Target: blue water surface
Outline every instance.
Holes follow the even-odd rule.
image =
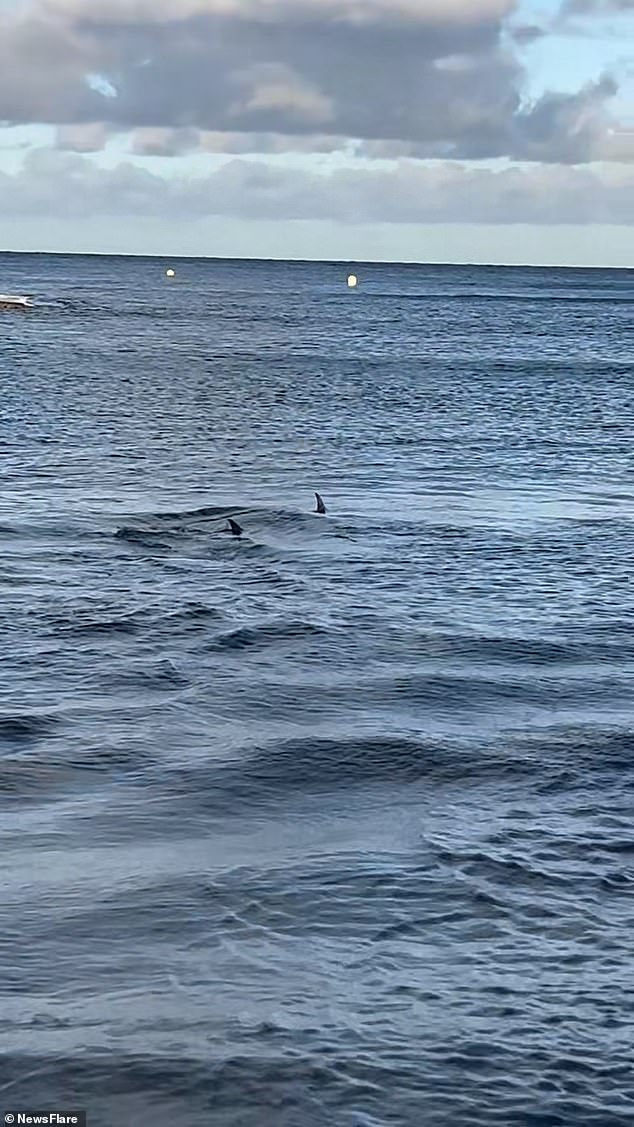
[[[83,1107],[91,1127],[625,1127],[634,1114],[634,591],[634,272],[360,265],[358,290],[347,290],[346,265],[1,255],[0,290],[34,295],[31,311],[0,314],[0,1108]],[[228,514],[244,527],[242,539],[224,533]],[[326,500],[327,516],[313,513],[315,489]]]

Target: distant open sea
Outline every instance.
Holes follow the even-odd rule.
[[[0,314],[0,1111],[85,1109],[91,1127],[628,1127],[634,1110],[634,271],[358,265],[359,288],[347,290],[345,264],[0,255],[0,291],[34,294],[32,311]],[[242,539],[224,533],[228,514],[244,527]],[[313,513],[315,489],[326,501],[327,515]]]

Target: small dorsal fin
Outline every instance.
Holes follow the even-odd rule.
[[[232,535],[238,537],[242,535],[243,531],[242,527],[234,520],[232,518],[228,518],[229,527]]]
[[[323,500],[319,493],[315,492],[316,502],[316,512],[320,514],[326,514],[326,508]]]

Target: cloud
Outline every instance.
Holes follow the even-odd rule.
[[[61,126],[56,130],[55,147],[63,151],[82,153],[92,153],[102,151],[108,139],[108,131],[103,123],[96,122],[83,125],[75,125]]]
[[[572,94],[546,93],[528,109],[521,111],[517,119],[517,143],[514,154],[520,158],[540,161],[577,163],[603,157],[609,151],[610,119],[606,115],[606,103],[618,93],[618,86],[614,79],[606,75],[597,81],[589,83],[579,92]]]
[[[108,131],[135,132],[135,143],[178,155],[187,150],[195,135],[238,137],[330,137],[372,147],[457,159],[508,158],[586,163],[600,155],[611,125],[608,106],[615,90],[607,79],[573,94],[549,94],[532,106],[523,101],[525,74],[513,44],[522,31],[512,31],[520,0],[25,0],[0,10],[0,120],[10,124],[45,123],[68,127],[102,125]]]
[[[256,20],[275,23],[294,21],[311,24],[316,20],[333,20],[355,26],[377,23],[408,26],[414,24],[479,22],[482,18],[499,19],[513,10],[515,0],[46,0],[45,11],[68,15],[84,15],[117,25],[187,20],[199,16],[230,17],[250,22]]]
[[[511,38],[521,46],[525,46],[530,45],[543,38],[547,35],[547,31],[541,26],[533,24],[519,24],[509,27],[509,33]]]
[[[285,153],[330,153],[348,148],[345,138],[323,134],[304,134],[294,135],[199,131],[194,129],[181,129],[148,128],[136,130],[131,134],[131,150],[135,155],[167,157],[193,153],[278,155]]]
[[[562,8],[563,14],[584,15],[610,15],[616,13],[634,13],[634,0],[564,0]]]
[[[187,129],[176,129],[146,128],[135,131],[132,136],[131,150],[135,155],[168,157],[179,156],[197,150],[200,146],[200,135],[197,130]]]
[[[605,104],[617,91],[616,83],[607,75],[572,95],[547,93],[518,111],[511,128],[513,135],[509,138],[508,155],[518,160],[548,163],[582,163],[600,159],[625,161],[634,160],[634,132],[618,131],[605,114]],[[132,148],[134,152],[145,155],[175,156],[188,152],[271,154],[295,152],[313,153],[343,151],[368,159],[397,160],[402,158],[421,159],[484,158],[507,154],[490,151],[482,137],[465,142],[459,154],[451,142],[372,139],[349,139],[340,135],[313,133],[296,134],[232,132],[150,128],[134,131]]]
[[[49,150],[31,151],[19,173],[0,175],[0,206],[5,217],[39,214],[60,218],[153,217],[172,222],[219,216],[276,220],[332,220],[344,223],[399,223],[575,224],[594,223],[623,225],[634,223],[634,171],[624,166],[611,166],[601,172],[587,168],[536,164],[492,170],[455,162],[431,164],[403,161],[388,169],[346,168],[329,174],[277,167],[263,161],[232,159],[207,177],[157,176],[129,162],[104,170],[85,157]]]

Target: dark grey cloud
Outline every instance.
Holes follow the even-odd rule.
[[[473,159],[500,157],[581,163],[599,157],[610,126],[609,104],[615,88],[607,79],[573,94],[549,94],[532,106],[522,101],[525,73],[512,45],[517,0],[26,0],[21,5],[0,9],[0,120],[13,124],[44,122],[71,128],[99,124],[109,131],[140,131],[133,142],[162,155],[177,155],[201,145],[201,136],[226,134],[238,152],[238,136],[265,138],[259,151],[270,151],[271,138],[339,138],[339,147],[349,138],[362,145],[448,158]]]
[[[425,165],[404,160],[390,169],[347,168],[328,174],[279,167],[266,161],[233,159],[208,176],[196,178],[158,176],[128,162],[105,170],[87,158],[51,150],[30,152],[20,173],[0,175],[0,206],[5,217],[39,214],[54,218],[153,217],[168,221],[194,221],[214,216],[277,220],[333,220],[345,223],[425,223],[632,224],[634,220],[634,170],[614,166],[600,173],[584,168],[534,164],[490,170],[451,161]]]
[[[634,160],[634,131],[609,128],[604,112],[605,102],[617,91],[616,83],[608,75],[572,95],[547,93],[531,104],[520,109],[513,123],[513,136],[508,147],[511,156],[522,161],[537,161],[545,163],[578,163],[592,159],[627,161]],[[368,159],[395,160],[406,158],[423,160],[484,157],[495,155],[473,143],[464,146],[459,155],[451,142],[423,142],[394,139],[354,140],[335,134],[303,133],[293,134],[217,131],[150,127],[136,130],[132,135],[131,151],[139,155],[174,156],[195,152],[235,154],[328,153],[340,151]],[[76,151],[90,151],[83,143],[86,129],[65,130],[66,137],[78,136]]]
[[[240,154],[276,155],[287,153],[330,153],[350,148],[345,139],[340,137],[316,134],[287,135],[272,133],[222,132],[201,131],[193,129],[150,128],[136,129],[130,136],[130,149],[134,154],[144,156],[178,156],[187,153]]]
[[[131,142],[131,149],[133,153],[143,156],[178,156],[195,151],[200,148],[200,135],[197,130],[188,128],[178,129],[147,128],[135,131],[132,135]]]
[[[596,82],[589,83],[575,94],[546,93],[533,105],[519,112],[516,121],[517,141],[514,155],[526,159],[550,162],[576,163],[583,160],[596,159],[606,155],[610,127],[605,111],[606,104],[618,93],[618,84],[609,76],[605,76]]]
[[[509,31],[511,38],[521,46],[530,45],[539,40],[547,36],[548,32],[544,27],[534,24],[519,24],[511,27]]]

